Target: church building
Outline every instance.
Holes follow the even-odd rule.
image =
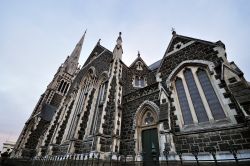
[[[86,31],[71,54],[59,68],[45,91],[41,96],[30,117],[25,124],[11,156],[16,157],[32,158],[36,156],[94,153],[99,152],[103,160],[111,153],[115,153],[128,156],[135,156],[137,161],[143,160],[148,161],[145,165],[153,165],[152,160],[162,161],[166,152],[171,160],[179,160],[179,154],[183,154],[183,160],[195,152],[207,159],[212,159],[210,151],[216,151],[217,158],[221,159],[225,156],[230,154],[230,149],[236,149],[239,154],[250,156],[250,83],[244,78],[244,74],[235,63],[227,61],[226,46],[220,41],[212,42],[180,35],[173,31],[171,40],[168,45],[162,59],[151,64],[146,64],[139,52],[131,65],[127,66],[122,60],[123,53],[122,37],[120,32],[113,51],[106,48],[98,41],[83,66],[79,68],[79,59]]]

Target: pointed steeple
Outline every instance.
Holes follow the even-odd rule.
[[[64,68],[65,66],[65,71],[69,73],[70,74],[74,74],[76,71],[78,66],[78,62],[80,55],[82,47],[86,33],[87,30],[86,29],[83,35],[79,41],[76,45],[73,51],[70,56],[68,56],[63,65]]]
[[[122,47],[122,41],[121,34],[123,33],[119,32],[119,35],[116,41],[117,44],[116,45],[113,51],[113,57],[116,58],[122,59],[123,50]]]
[[[86,33],[87,30],[86,29],[83,35],[77,44],[75,48],[71,54],[70,57],[72,59],[74,59],[78,61],[78,59],[79,59],[82,47]]]

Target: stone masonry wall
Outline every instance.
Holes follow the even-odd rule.
[[[174,140],[177,152],[178,151],[182,150],[182,153],[191,153],[193,148],[194,149],[198,149],[200,153],[201,152],[209,152],[209,149],[212,147],[216,149],[216,151],[229,151],[230,145],[233,145],[238,150],[246,149],[250,149],[250,132],[248,128],[242,128],[243,127],[240,128],[225,130],[206,132],[202,132],[193,134],[179,135],[174,136]]]
[[[155,103],[159,106],[159,95],[158,84],[154,84],[152,85],[147,87],[134,92],[135,93],[131,93],[124,97],[123,106],[121,128],[121,138],[120,151],[124,154],[132,155],[134,152],[135,145],[134,138],[135,130],[135,126],[134,122],[135,114],[139,106],[146,100],[147,100],[151,101]]]

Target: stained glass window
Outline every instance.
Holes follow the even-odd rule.
[[[215,120],[225,118],[225,114],[223,110],[216,94],[213,88],[209,78],[205,70],[198,70],[197,75],[203,90],[208,103],[213,116]]]
[[[208,121],[208,117],[202,101],[199,91],[195,82],[194,77],[191,70],[190,69],[186,69],[188,70],[185,70],[184,75],[189,91],[194,108],[197,116],[198,122],[203,122]]]
[[[144,87],[145,86],[144,83],[144,78],[142,76],[140,79],[140,87]]]
[[[137,76],[135,76],[135,86],[139,86],[139,77]]]
[[[175,84],[176,84],[176,88],[178,97],[180,104],[181,109],[184,122],[184,124],[192,124],[193,122],[192,116],[190,110],[187,99],[186,93],[184,89],[183,83],[181,79],[177,78]]]

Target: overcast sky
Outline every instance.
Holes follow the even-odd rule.
[[[0,0],[0,65],[2,73],[0,79],[0,151],[3,141],[11,140],[15,141],[20,133],[26,121],[29,117],[39,98],[46,88],[59,66],[71,52],[87,28],[87,32],[80,59],[81,66],[87,58],[99,38],[101,38],[101,44],[107,48],[113,50],[118,34],[121,30],[123,41],[123,61],[129,66],[137,56],[137,50],[140,50],[141,56],[148,65],[162,58],[165,51],[171,38],[171,29],[173,26],[178,34],[184,35],[214,42],[220,40],[225,43],[229,61],[234,61],[242,70],[245,74],[246,79],[250,81],[250,69],[249,65],[250,59],[249,45],[250,31],[250,0],[214,0],[164,0],[160,1],[144,0],[139,1],[131,0],[122,1],[116,0],[101,0],[97,1],[91,0],[39,0]]]

